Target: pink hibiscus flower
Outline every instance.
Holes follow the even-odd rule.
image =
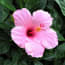
[[[28,12],[30,11],[25,8],[17,10],[13,13],[13,15],[15,26],[11,31],[11,36],[13,41],[21,48],[25,48],[25,50],[27,54],[32,56],[33,57],[38,57],[36,58],[41,57],[42,57],[46,47],[46,49],[51,49],[56,47],[58,44],[58,40],[56,32],[52,29],[50,27],[52,24],[53,19],[49,13],[45,11],[41,10],[38,10],[34,12],[33,12],[32,16],[30,12]]]

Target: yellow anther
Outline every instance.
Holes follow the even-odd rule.
[[[37,27],[36,30],[37,31],[39,32],[41,29],[40,27]]]

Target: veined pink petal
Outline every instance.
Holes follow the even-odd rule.
[[[44,30],[38,33],[39,35],[36,36],[36,39],[42,42],[41,43],[42,45],[44,45],[42,46],[48,49],[51,49],[56,47],[58,44],[58,40],[56,32],[52,29],[48,29],[46,30],[44,32]],[[41,40],[42,40],[43,41],[41,41]]]
[[[44,52],[45,48],[41,46],[41,44],[34,43],[33,41],[31,42],[29,42],[25,44],[25,49],[28,55],[31,55],[33,57],[38,57],[36,58],[41,57],[42,57]]]
[[[21,9],[19,9],[14,12],[13,15],[14,18],[14,22],[16,26],[23,26],[21,25],[26,26],[30,26],[32,22],[32,17],[29,11],[25,8]]]
[[[32,13],[28,12],[30,11],[25,8],[21,8],[23,9],[19,9],[14,12],[13,15],[15,26],[11,31],[11,36],[13,41],[21,48],[25,48],[25,50],[27,54],[32,56],[33,57],[37,57],[35,58],[42,57],[45,50],[45,48],[50,49],[55,48],[58,44],[58,40],[56,32],[52,29],[50,27],[52,24],[53,19],[49,13],[42,10],[38,10],[33,13],[33,15],[30,14]]]
[[[51,26],[52,25],[52,21],[53,19],[49,13],[45,11],[41,10],[38,10],[34,12],[33,15],[33,24],[36,26],[40,26],[44,28],[45,29]]]
[[[14,27],[11,31],[11,35],[12,39],[20,48],[24,48],[25,46],[26,41],[27,42],[25,33],[26,33],[25,29],[26,30],[24,27],[16,26],[18,27]]]
[[[56,47],[58,44],[58,38],[56,33],[53,29],[49,29],[43,34],[45,34],[43,42],[42,41],[43,46],[47,48],[47,49],[51,49]]]

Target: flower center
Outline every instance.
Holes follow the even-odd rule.
[[[41,28],[39,27],[35,27],[37,28],[32,29],[34,28],[29,28],[26,33],[27,36],[30,37],[34,37],[36,33],[36,32],[40,32]]]
[[[27,34],[28,37],[33,37],[34,35],[34,30],[32,29],[28,29],[26,34]]]

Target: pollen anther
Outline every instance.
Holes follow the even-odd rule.
[[[38,32],[42,29],[39,27],[37,27],[36,30]]]

